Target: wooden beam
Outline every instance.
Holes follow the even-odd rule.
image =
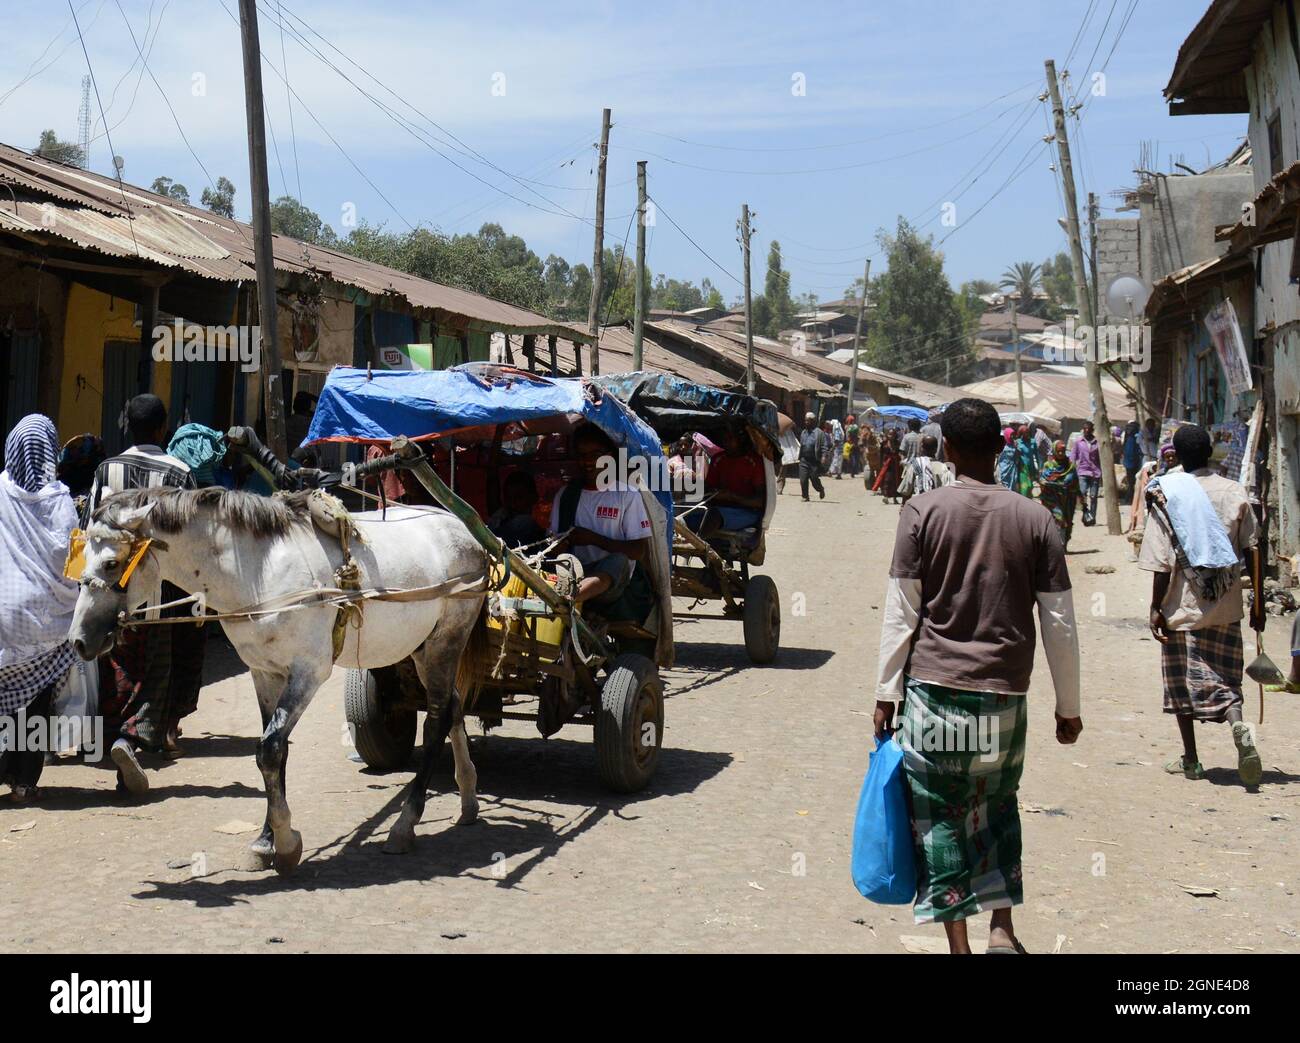
[[[558,375],[557,339],[557,335],[549,335],[547,339],[548,341],[550,367],[552,375]]]
[[[1216,114],[1236,114],[1249,112],[1249,101],[1244,97],[1207,97],[1203,98],[1193,98],[1169,103],[1169,112],[1170,116]]]
[[[532,334],[525,334],[523,337],[523,348],[527,365],[526,369],[530,372],[536,372],[536,335]]]

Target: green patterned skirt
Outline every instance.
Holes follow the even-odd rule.
[[[918,893],[913,910],[916,923],[959,920],[983,910],[1006,908],[1022,902],[1021,835],[1017,794],[1022,771],[1027,727],[1026,697],[969,691],[908,679],[898,730],[910,795],[917,860]]]

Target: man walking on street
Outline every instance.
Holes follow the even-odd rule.
[[[1246,787],[1259,784],[1262,764],[1248,725],[1242,720],[1242,681],[1244,660],[1241,621],[1244,614],[1240,580],[1242,561],[1258,555],[1256,519],[1243,486],[1208,469],[1213,444],[1206,428],[1187,424],[1177,429],[1172,440],[1184,473],[1167,473],[1152,479],[1146,495],[1149,514],[1138,562],[1140,568],[1153,573],[1150,630],[1161,646],[1165,712],[1176,715],[1184,749],[1183,756],[1164,766],[1166,771],[1195,780],[1205,775],[1198,757],[1193,722],[1229,722],[1237,750],[1239,778]],[[1263,598],[1257,590],[1252,615],[1252,628],[1263,630]]]
[[[919,420],[912,418],[907,421],[907,434],[903,436],[900,446],[904,464],[909,463],[919,455],[921,450],[921,425]]]
[[[109,659],[113,669],[114,687],[100,697],[105,717],[119,724],[119,736],[109,752],[119,773],[119,788],[140,796],[149,789],[148,779],[136,755],[137,747],[164,753],[169,725],[173,628],[165,625],[120,630]],[[127,403],[126,414],[132,448],[99,464],[86,505],[89,520],[106,497],[130,489],[165,487],[197,488],[189,467],[159,447],[166,442],[167,414],[161,399],[151,394],[140,394]],[[149,606],[182,598],[185,592],[166,583],[149,598]]]
[[[825,492],[820,476],[830,451],[830,437],[816,425],[816,417],[811,411],[805,414],[804,427],[799,436],[800,446],[798,467],[802,498],[805,502],[809,501],[809,482],[816,489],[821,499],[825,499]]]
[[[977,399],[961,399],[946,408],[942,420],[946,456],[957,475],[955,483],[911,499],[901,510],[881,633],[874,734],[883,739],[893,723],[896,701],[902,700],[899,736],[912,804],[918,883],[914,912],[916,923],[942,921],[952,953],[970,953],[966,919],[979,911],[993,911],[988,952],[1023,953],[1012,923],[1011,908],[1024,900],[1017,793],[1025,754],[1028,692],[1036,639],[1033,615],[1036,606],[1056,695],[1056,739],[1072,745],[1081,732],[1078,646],[1069,576],[1058,528],[1047,509],[996,482],[995,457],[1003,443],[995,408]]]
[[[1089,420],[1084,422],[1082,432],[1070,451],[1070,457],[1074,461],[1079,481],[1079,492],[1082,503],[1082,522],[1085,527],[1095,525],[1097,503],[1101,474],[1099,447],[1093,422]]]

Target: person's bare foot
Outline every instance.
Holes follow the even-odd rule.
[[[1024,953],[1025,951],[1015,934],[1010,909],[999,909],[993,911],[987,952],[994,953]]]

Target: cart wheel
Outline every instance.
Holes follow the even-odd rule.
[[[605,785],[618,792],[630,793],[642,789],[654,773],[661,749],[664,715],[662,683],[656,665],[644,656],[628,653],[619,656],[614,661],[601,691],[600,703],[594,724],[594,736],[599,776]]]
[[[415,710],[394,706],[386,706],[372,672],[352,669],[347,671],[345,685],[345,716],[352,732],[356,750],[368,767],[389,770],[404,768],[408,762],[415,747],[417,717]]]
[[[781,610],[778,590],[773,580],[765,575],[752,576],[745,589],[743,608],[743,628],[746,651],[754,664],[766,664],[774,661],[779,648],[781,621]]]

